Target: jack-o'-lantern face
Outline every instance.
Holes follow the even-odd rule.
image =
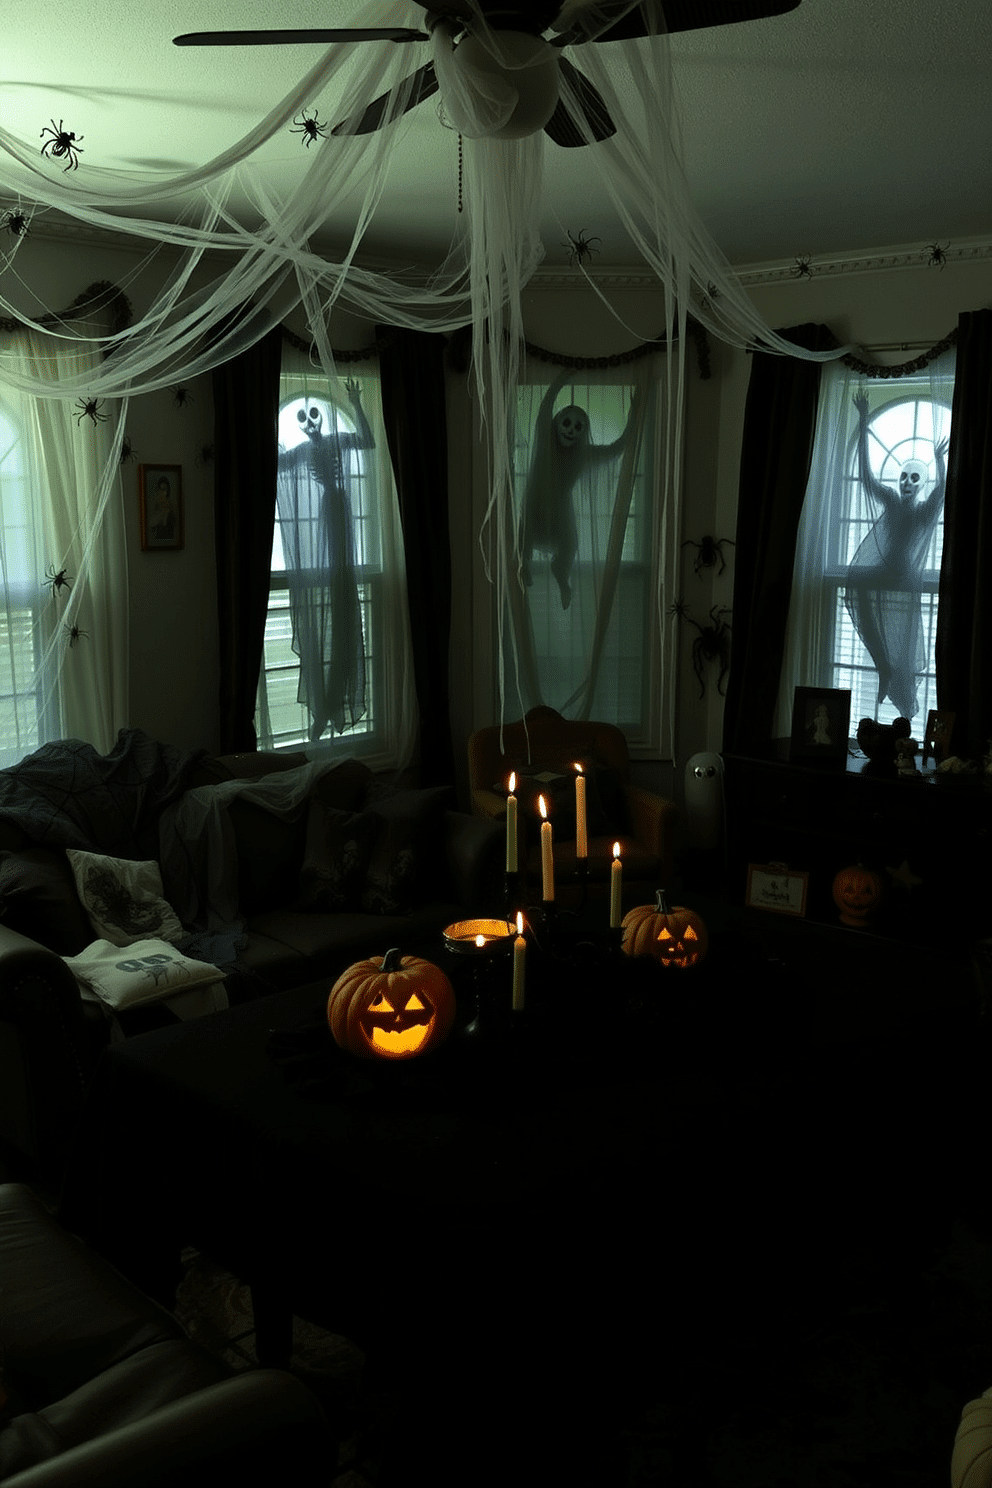
[[[699,935],[691,923],[687,923],[673,931],[666,926],[661,929],[657,937],[658,957],[663,964],[685,968],[693,966],[700,960],[703,950]]]
[[[833,898],[840,912],[841,923],[862,926],[877,910],[882,897],[883,883],[879,874],[859,864],[841,870],[835,877],[833,885]]]
[[[361,1015],[360,1026],[364,1035],[376,1053],[394,1057],[414,1054],[425,1044],[430,1034],[435,1014],[422,991],[401,987],[389,996],[381,989]]]

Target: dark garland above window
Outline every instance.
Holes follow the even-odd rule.
[[[957,332],[956,328],[930,348],[911,360],[900,364],[888,366],[865,362],[851,354],[841,359],[845,365],[856,372],[869,377],[882,379],[899,378],[922,370],[957,343]]]
[[[123,292],[116,286],[108,281],[99,281],[88,286],[71,304],[67,309],[41,317],[38,322],[43,328],[56,327],[68,321],[85,318],[109,307],[111,317],[110,334],[115,335],[126,329],[132,323],[133,313],[131,303]],[[2,317],[0,321],[0,332],[13,333],[24,329],[24,322],[14,317]]]

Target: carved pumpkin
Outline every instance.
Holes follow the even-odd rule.
[[[708,946],[708,933],[702,918],[693,911],[681,906],[669,907],[663,890],[658,890],[654,906],[640,906],[628,911],[622,922],[622,949],[629,956],[649,955],[660,961],[662,965],[685,969],[696,965],[705,957]]]
[[[859,863],[842,869],[836,875],[833,882],[833,898],[840,911],[841,923],[856,927],[864,927],[877,911],[883,895],[884,883],[881,875]]]
[[[392,1060],[416,1058],[444,1041],[454,1021],[456,1006],[452,984],[436,965],[416,957],[402,957],[395,947],[381,961],[374,957],[351,965],[336,981],[329,996],[327,1013],[330,1030],[339,1047],[361,1057]]]

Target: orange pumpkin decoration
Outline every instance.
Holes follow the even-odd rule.
[[[880,874],[860,863],[841,869],[835,876],[832,888],[834,901],[840,911],[841,923],[855,927],[864,927],[877,912],[883,895],[884,882]]]
[[[640,906],[630,910],[622,920],[622,949],[629,956],[649,955],[660,961],[662,965],[685,969],[696,965],[705,957],[708,947],[708,931],[700,916],[688,908],[668,905],[664,891],[658,890],[654,906]]]
[[[401,957],[399,949],[392,948],[381,961],[376,957],[353,964],[336,980],[329,997],[327,1011],[329,1027],[337,1045],[354,1055],[373,1059],[400,1060],[419,1056],[443,1042],[453,1025],[456,1009],[454,989],[446,975],[434,964],[413,956]]]

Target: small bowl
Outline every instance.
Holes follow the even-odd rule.
[[[517,933],[516,925],[504,920],[479,918],[455,922],[444,929],[443,936],[446,949],[456,954],[479,956],[489,956],[509,949]]]

